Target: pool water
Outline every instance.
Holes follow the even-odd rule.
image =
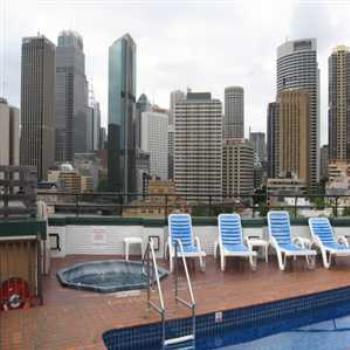
[[[253,328],[240,328],[233,330],[224,331],[220,334],[215,336],[199,337],[196,343],[196,350],[213,349],[242,350],[324,350],[341,350],[350,349],[350,303],[343,303],[335,307],[328,307],[295,316],[290,317],[282,321],[269,323]]]

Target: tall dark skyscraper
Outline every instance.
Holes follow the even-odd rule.
[[[309,105],[310,107],[308,134],[308,141],[307,148],[309,153],[308,158],[308,186],[314,187],[319,180],[319,147],[320,129],[319,106],[319,72],[317,60],[317,54],[316,39],[303,39],[294,41],[288,41],[278,47],[277,54],[277,93],[290,89],[303,89],[308,92],[310,101]]]
[[[344,46],[337,46],[333,51],[329,58],[329,160],[333,161],[335,160],[350,161],[350,52],[348,48]]]
[[[276,178],[278,175],[278,111],[279,111],[278,107],[278,103],[274,102],[268,104],[267,117],[267,170],[268,178]]]
[[[21,132],[20,161],[22,165],[32,165],[37,167],[38,180],[47,179],[48,168],[53,165],[54,161],[55,136],[54,131],[55,79],[55,45],[44,36],[38,35],[39,36],[23,38],[22,43],[21,86],[21,122],[22,128]]]
[[[56,139],[55,160],[61,162],[72,161],[75,153],[83,153],[88,151],[88,118],[90,111],[88,107],[88,85],[85,73],[85,57],[83,51],[83,42],[82,38],[78,33],[71,31],[63,31],[59,34],[58,41],[58,45],[56,49],[56,81],[55,104],[55,133]]]
[[[135,106],[136,102],[136,45],[132,38],[129,34],[125,34],[111,45],[109,49],[109,90],[108,113],[108,178],[110,190],[118,192],[136,192],[136,142],[135,138],[136,120]]]

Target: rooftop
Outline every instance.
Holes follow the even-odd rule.
[[[0,320],[0,349],[20,349],[105,349],[101,335],[107,330],[151,323],[159,322],[159,315],[153,311],[147,312],[145,291],[138,291],[109,294],[102,294],[73,290],[61,287],[56,278],[57,269],[69,266],[74,263],[95,260],[116,258],[116,256],[73,255],[68,257],[52,259],[51,273],[43,280],[44,305],[20,311],[2,312]],[[303,260],[298,261],[287,271],[280,271],[274,258],[267,264],[260,261],[256,272],[251,271],[246,262],[238,263],[236,259],[229,261],[226,272],[221,273],[217,264],[214,263],[213,257],[206,258],[207,268],[205,273],[201,273],[198,267],[190,270],[197,306],[197,314],[204,314],[216,311],[238,308],[316,293],[337,288],[350,286],[350,261],[339,259],[336,266],[331,270],[324,269],[318,261],[316,270],[306,270]],[[168,308],[167,318],[189,317],[189,310],[180,305],[175,304],[173,295],[174,291],[172,275],[162,282],[162,286]],[[154,301],[157,302],[154,294]]]

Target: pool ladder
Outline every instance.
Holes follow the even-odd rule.
[[[152,238],[149,238],[143,260],[145,271],[144,271],[147,277],[147,304],[149,309],[152,308],[160,314],[162,327],[162,349],[182,349],[186,350],[195,349],[195,337],[196,329],[195,310],[196,306],[194,298],[192,286],[185,257],[184,254],[183,247],[180,240],[175,241],[175,270],[174,268],[175,276],[175,300],[187,307],[191,310],[191,321],[192,327],[190,334],[182,336],[167,338],[166,335],[165,305],[159,277],[158,268]],[[189,302],[179,296],[179,272],[178,253],[179,249],[181,253],[181,259],[183,264],[190,300]],[[159,305],[155,304],[151,299],[151,290],[154,283],[156,283],[159,297]]]

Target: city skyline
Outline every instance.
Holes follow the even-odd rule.
[[[99,8],[97,2],[86,8],[78,3],[70,7],[68,3],[61,4],[40,2],[34,4],[30,1],[24,5],[24,10],[13,14],[18,8],[15,1],[7,4],[2,13],[6,30],[2,32],[0,52],[0,72],[6,71],[0,84],[4,95],[14,106],[19,106],[20,59],[19,55],[21,38],[33,34],[39,30],[52,41],[62,29],[69,28],[76,30],[84,37],[87,60],[87,77],[93,81],[97,98],[101,103],[103,126],[107,121],[107,65],[108,47],[115,37],[119,37],[128,32],[132,35],[139,48],[137,81],[138,85],[137,96],[144,92],[154,102],[163,107],[168,107],[170,91],[178,89],[186,90],[188,86],[195,90],[211,91],[213,95],[223,101],[224,87],[232,84],[242,86],[246,93],[246,126],[253,126],[253,131],[265,131],[267,103],[275,97],[274,76],[275,48],[287,39],[291,40],[314,36],[318,41],[318,52],[321,74],[321,144],[327,142],[327,60],[330,50],[337,44],[349,44],[350,32],[344,28],[348,18],[341,6],[330,7],[326,4],[319,6],[294,1],[261,3],[251,1],[240,3],[220,2],[216,4],[208,2],[200,8],[191,3],[178,5],[173,3],[143,2],[143,6],[135,6],[120,2],[108,2],[105,10]],[[98,31],[93,32],[84,17],[89,17],[96,9],[107,16],[106,21],[101,22],[100,16],[96,18]],[[151,22],[151,11],[156,8],[156,16],[162,23],[166,19],[165,35],[159,36],[158,25],[145,26],[145,22]],[[8,18],[17,17],[23,24],[20,29],[10,26]],[[117,9],[118,20],[110,24],[108,9]],[[130,6],[134,6],[135,18],[122,19],[124,12],[130,10]],[[248,9],[254,6],[260,6],[264,16],[254,14]],[[310,14],[318,19],[313,23],[309,23]],[[187,13],[180,16],[183,6],[187,7]],[[164,47],[163,51],[155,53],[156,47]],[[233,49],[227,44],[233,40],[235,44]],[[213,29],[211,25],[214,21],[218,25]],[[260,55],[251,55],[256,49]],[[252,30],[244,32],[250,25]],[[243,12],[244,18],[238,19]],[[234,31],[238,26],[242,30]],[[21,14],[26,13],[27,19]],[[234,24],[228,23],[229,18]]]

